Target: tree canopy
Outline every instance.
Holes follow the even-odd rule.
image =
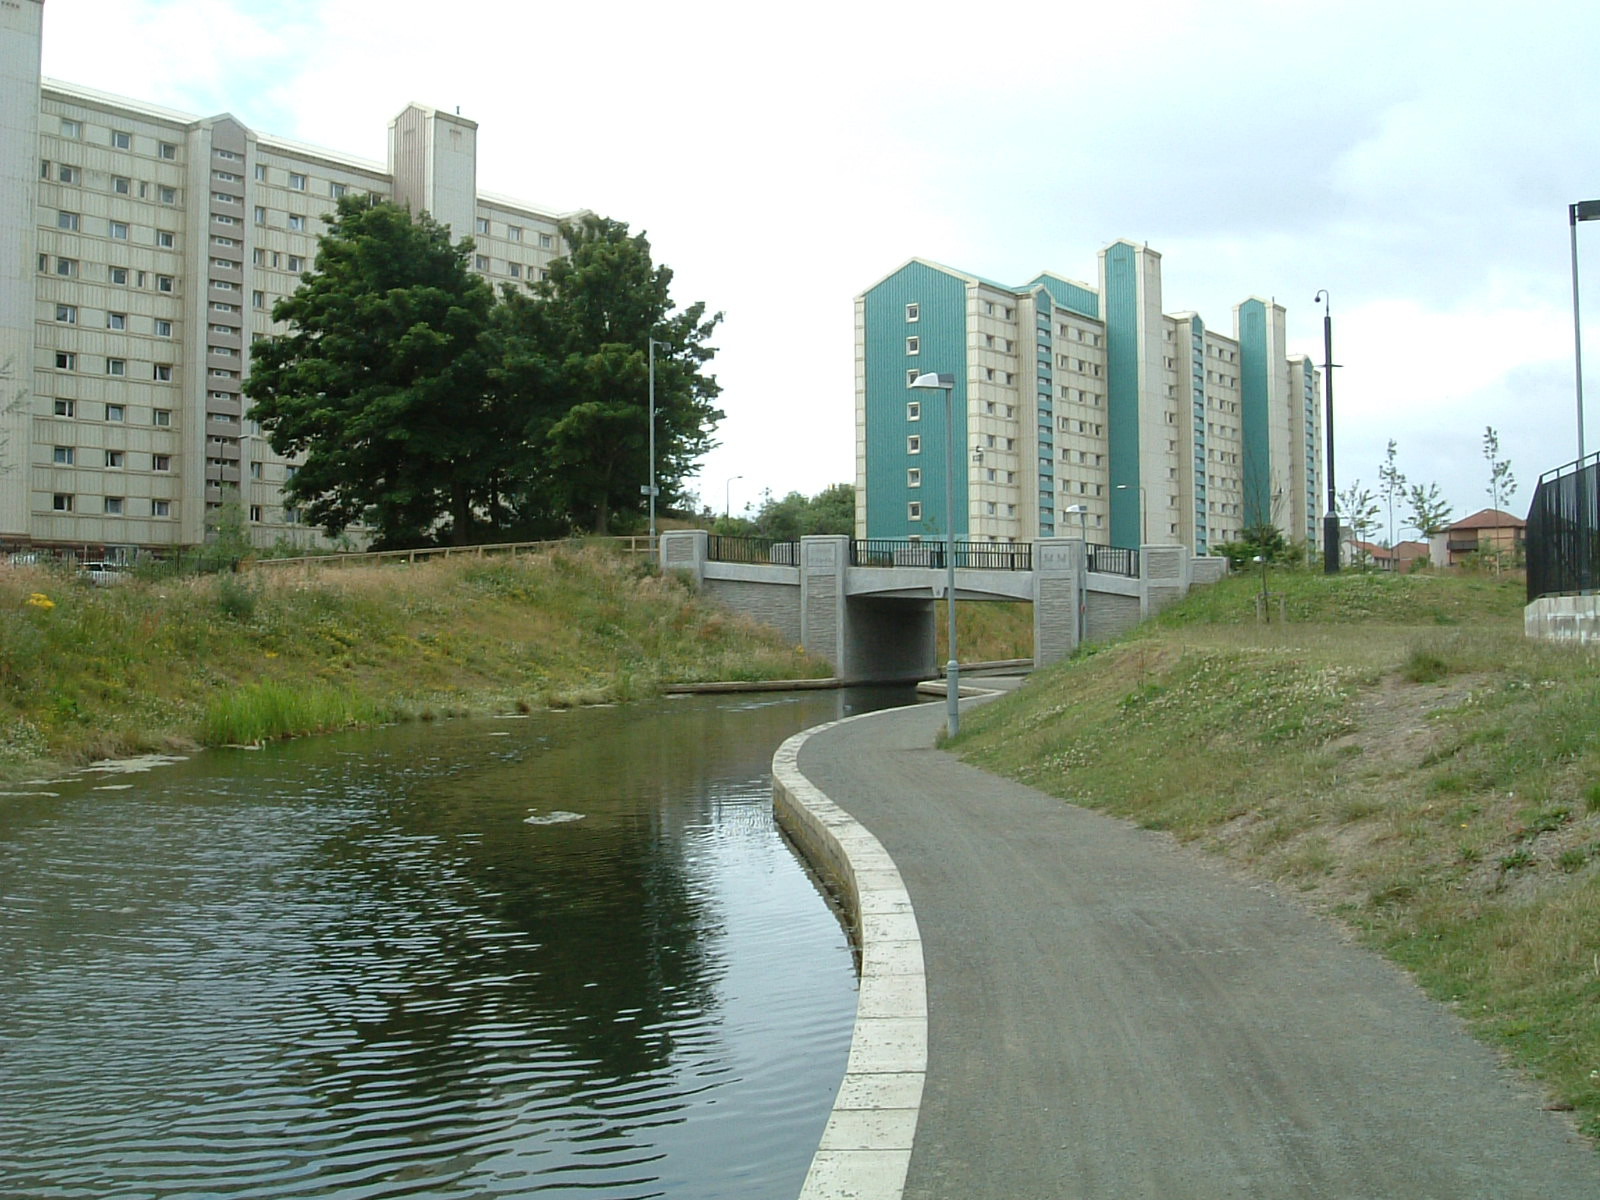
[[[408,545],[444,538],[462,544],[494,537],[564,533],[579,525],[605,533],[614,517],[642,512],[649,473],[648,350],[656,342],[656,475],[662,497],[674,498],[694,460],[712,446],[717,384],[703,369],[715,352],[706,342],[717,321],[700,303],[674,314],[670,294],[671,270],[652,263],[648,241],[622,223],[592,216],[560,228],[568,250],[528,292],[507,288],[500,297],[470,269],[471,239],[451,245],[448,228],[373,197],[346,196],[321,237],[315,267],[272,311],[289,329],[256,345],[246,392],[275,452],[302,457],[284,492],[332,536],[357,523],[371,527],[377,545]]]

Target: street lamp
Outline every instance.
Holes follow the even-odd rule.
[[[946,669],[947,697],[947,732],[951,738],[959,732],[959,670],[957,652],[954,517],[954,453],[955,431],[953,416],[953,394],[955,379],[954,374],[929,372],[918,375],[910,384],[913,389],[942,390],[945,394],[946,435],[945,439],[946,543],[945,564],[946,570],[948,657]]]
[[[1082,545],[1082,558],[1078,575],[1079,581],[1078,611],[1076,624],[1077,644],[1081,647],[1086,630],[1086,578],[1088,570],[1087,513],[1087,505],[1076,504],[1065,507],[1062,512],[1079,514]]]
[[[1580,461],[1586,454],[1584,427],[1583,382],[1581,359],[1581,335],[1579,319],[1579,298],[1577,236],[1577,224],[1581,221],[1600,219],[1600,200],[1592,200],[1569,205],[1569,216],[1575,355],[1578,455]]]
[[[731,482],[741,480],[745,477],[741,474],[728,478],[725,484],[725,520],[729,519],[731,512]]]
[[[1129,490],[1136,487],[1139,493],[1140,504],[1141,530],[1142,544],[1149,544],[1147,523],[1148,515],[1148,508],[1146,488],[1142,485],[1116,484],[1113,490]]]
[[[669,348],[669,344],[650,338],[647,342],[648,374],[649,470],[649,482],[642,490],[649,496],[649,537],[653,554],[656,547],[656,505],[658,490],[656,483],[655,423],[655,350],[658,345]]]
[[[1312,303],[1322,302],[1324,309],[1324,368],[1325,428],[1327,471],[1327,512],[1323,522],[1324,574],[1336,574],[1340,571],[1339,552],[1339,522],[1336,497],[1333,410],[1333,369],[1331,342],[1331,319],[1329,296],[1327,290],[1319,290]]]

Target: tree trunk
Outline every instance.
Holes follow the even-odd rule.
[[[470,543],[471,529],[471,514],[470,493],[464,481],[455,478],[451,483],[452,545],[463,546]]]

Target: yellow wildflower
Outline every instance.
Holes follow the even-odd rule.
[[[43,593],[36,592],[31,594],[25,601],[26,605],[44,610],[48,610],[54,608],[56,603]]]

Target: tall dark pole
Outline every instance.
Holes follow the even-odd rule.
[[[1580,460],[1586,456],[1585,440],[1581,332],[1579,306],[1577,225],[1580,221],[1600,220],[1600,201],[1586,201],[1569,205],[1569,222],[1571,253],[1571,268],[1574,326],[1578,455]]]
[[[1324,305],[1324,345],[1325,349],[1323,382],[1325,399],[1325,424],[1327,491],[1327,512],[1324,518],[1323,529],[1324,568],[1325,574],[1336,574],[1340,571],[1339,536],[1339,521],[1336,496],[1333,403],[1333,375],[1331,321],[1328,293],[1324,290],[1317,292],[1314,302],[1321,301]]]

